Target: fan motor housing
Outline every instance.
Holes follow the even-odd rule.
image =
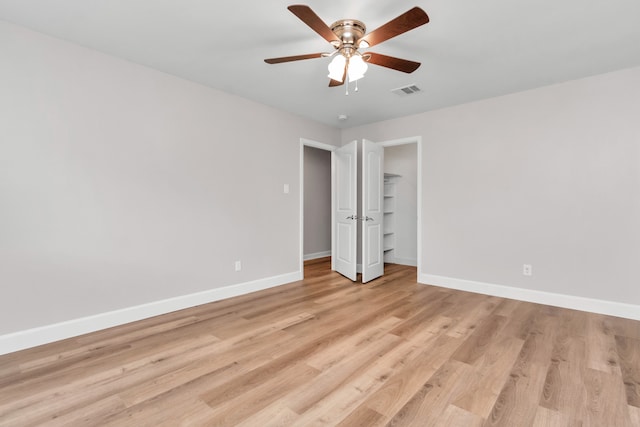
[[[366,27],[364,23],[360,21],[352,19],[344,19],[334,22],[331,26],[331,30],[341,41],[343,45],[354,45],[357,41],[363,37],[366,32]]]

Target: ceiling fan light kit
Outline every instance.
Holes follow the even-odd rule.
[[[368,34],[364,22],[352,19],[345,19],[334,22],[329,28],[310,7],[305,5],[292,5],[287,8],[295,15],[334,47],[335,51],[331,53],[318,53],[265,59],[266,63],[272,64],[324,57],[333,57],[328,66],[329,87],[341,86],[346,82],[356,82],[357,92],[357,81],[363,78],[368,68],[369,63],[407,73],[411,73],[419,67],[421,63],[370,52],[362,53],[358,49],[366,49],[382,42],[430,22],[427,15],[420,7],[415,7],[385,24]],[[348,85],[346,93],[348,96]]]
[[[363,78],[368,68],[368,66],[361,54],[357,54],[350,57],[347,57],[342,55],[338,55],[332,60],[328,66],[329,73],[328,76],[329,78],[342,83],[344,79],[344,70],[346,69],[349,83]]]

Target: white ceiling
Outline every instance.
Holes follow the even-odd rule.
[[[344,87],[328,88],[327,58],[272,65],[264,63],[263,58],[332,51],[330,45],[285,8],[294,1],[274,0],[0,0],[0,18],[128,60],[338,127],[349,127],[524,90],[610,71],[640,65],[640,0],[422,0],[364,1],[310,0],[306,2],[328,25],[341,18],[352,18],[362,20],[371,31],[414,6],[422,7],[432,19],[430,23],[373,47],[371,51],[421,62],[422,66],[414,73],[407,74],[372,65],[360,85],[359,92],[345,96]],[[389,90],[415,83],[424,91],[420,94],[406,97],[395,96]],[[341,122],[336,117],[344,113],[350,118]]]

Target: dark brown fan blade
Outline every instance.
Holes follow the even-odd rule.
[[[429,22],[429,19],[426,13],[419,7],[415,7],[410,10],[390,21],[373,31],[363,37],[370,47],[390,39]]]
[[[333,87],[340,86],[344,84],[347,78],[347,64],[345,64],[345,66],[343,74],[342,82],[332,79],[330,79],[329,86],[329,87]]]
[[[417,69],[421,64],[417,62],[412,61],[380,54],[371,52],[368,52],[362,55],[365,57],[369,56],[369,59],[366,61],[369,63],[407,73],[411,73]]]
[[[298,55],[292,56],[273,58],[265,59],[264,61],[269,64],[275,64],[294,61],[310,59],[319,58],[323,56],[323,53],[314,53],[312,54]]]
[[[339,41],[338,37],[334,34],[324,21],[321,20],[309,6],[303,5],[292,5],[287,8],[301,20],[322,37],[329,42]]]

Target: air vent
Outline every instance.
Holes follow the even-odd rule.
[[[414,84],[412,84],[407,86],[395,89],[394,88],[391,92],[400,96],[406,96],[422,92],[422,90]]]

